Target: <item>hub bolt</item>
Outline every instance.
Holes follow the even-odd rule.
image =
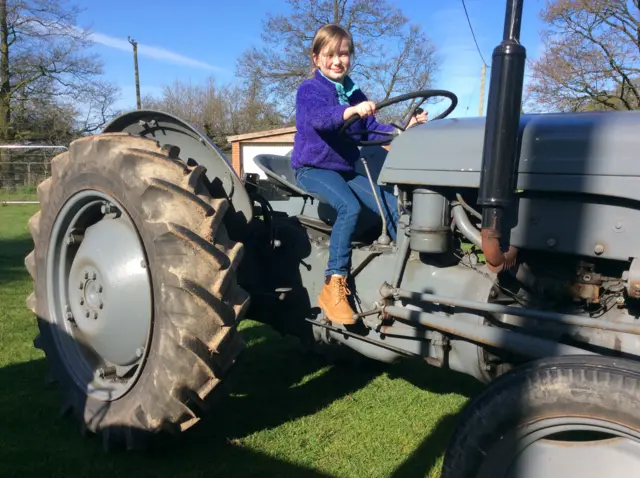
[[[112,366],[106,366],[102,368],[99,368],[97,371],[99,376],[104,379],[105,378],[113,376],[116,374],[116,368]]]
[[[81,243],[83,239],[82,235],[71,232],[72,233],[69,233],[66,239],[66,244],[69,245],[77,244]]]

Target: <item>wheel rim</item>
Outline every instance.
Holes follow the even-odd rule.
[[[481,477],[530,478],[543,476],[547,478],[593,478],[605,476],[612,478],[640,475],[640,431],[619,424],[599,419],[582,417],[547,418],[530,423],[514,432],[505,435],[500,442],[491,448],[479,475]]]
[[[46,270],[48,304],[55,343],[65,367],[76,384],[89,395],[103,401],[117,400],[133,387],[143,367],[149,343],[153,319],[152,304],[152,289],[143,246],[133,222],[121,205],[110,196],[100,191],[88,190],[72,196],[65,204],[54,222],[49,247]]]

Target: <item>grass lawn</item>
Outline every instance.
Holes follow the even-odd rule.
[[[103,453],[100,439],[94,436],[80,437],[78,424],[71,419],[58,417],[58,394],[56,388],[45,384],[46,363],[41,352],[33,348],[32,340],[36,333],[35,319],[25,306],[25,299],[31,291],[31,280],[22,263],[32,247],[26,221],[37,210],[37,206],[0,206],[0,477],[33,477],[37,476],[146,477],[247,476],[392,477],[438,476],[443,452],[457,414],[469,396],[479,390],[478,384],[465,376],[441,371],[416,362],[387,365],[370,362],[331,366],[321,358],[305,353],[293,338],[283,338],[264,325],[247,321],[242,326],[248,345],[243,361],[235,371],[238,381],[233,394],[218,405],[216,413],[179,438],[163,440],[156,448],[144,453]]]
[[[37,191],[35,186],[25,186],[11,191],[4,189],[0,189],[0,202],[5,201],[33,201],[37,200]]]

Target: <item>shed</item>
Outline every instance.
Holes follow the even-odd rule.
[[[266,179],[266,175],[254,164],[254,157],[259,154],[288,155],[292,149],[294,142],[294,136],[296,132],[296,126],[281,128],[232,136],[227,137],[227,141],[232,145],[232,166],[241,178],[244,173],[257,173],[261,178]]]

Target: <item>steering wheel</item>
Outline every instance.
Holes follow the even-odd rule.
[[[391,105],[417,98],[422,99],[412,107],[407,124],[413,116],[418,108],[428,99],[434,97],[445,97],[451,99],[451,104],[446,110],[431,121],[442,119],[449,115],[455,108],[458,102],[457,96],[452,92],[445,90],[420,90],[422,91],[413,92],[391,98],[376,105],[376,112]],[[394,133],[374,130],[361,130],[350,132],[346,130],[361,118],[359,114],[353,114],[344,124],[339,131],[339,136],[344,140],[355,145],[360,146],[380,145],[388,142],[389,138],[384,138],[373,140],[357,140],[351,137],[353,135],[363,135],[371,133],[386,136],[394,136]],[[404,132],[407,128],[398,124],[389,123]]]

